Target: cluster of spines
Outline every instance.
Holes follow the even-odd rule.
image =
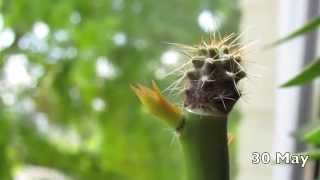
[[[186,97],[184,104],[188,109],[199,109],[210,112],[211,111],[219,111],[223,113],[228,113],[232,108],[235,103],[240,97],[241,93],[237,86],[239,81],[246,76],[245,71],[242,66],[242,58],[238,55],[237,49],[232,49],[230,46],[224,45],[224,42],[216,43],[211,39],[207,42],[203,41],[200,45],[195,47],[192,51],[190,57],[192,64],[192,69],[186,73],[186,78],[188,81],[188,85],[185,91]]]

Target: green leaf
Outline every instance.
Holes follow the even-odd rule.
[[[318,127],[306,133],[303,137],[303,139],[306,143],[314,145],[319,145],[320,143],[320,127]]]
[[[311,159],[318,160],[320,159],[320,149],[314,149],[316,150],[312,150],[307,152],[302,153],[301,155],[309,155]]]
[[[295,31],[284,37],[276,41],[269,46],[275,46],[290,40],[304,34],[308,32],[316,29],[320,24],[320,17],[316,17],[308,22],[303,26]]]
[[[303,71],[287,82],[280,86],[283,87],[287,87],[291,86],[300,85],[307,83],[317,78],[320,74],[320,58],[319,58],[313,62],[306,67]]]

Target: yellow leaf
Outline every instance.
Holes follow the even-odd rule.
[[[161,93],[159,88],[155,82],[153,80],[152,85],[153,83],[153,88],[151,89],[145,86],[139,84],[135,86],[131,85],[132,90],[134,91],[143,105],[145,107],[155,116],[165,121],[166,122],[171,126],[175,128],[179,126],[182,121],[183,117],[181,109],[175,105],[167,101],[165,97],[161,95]]]

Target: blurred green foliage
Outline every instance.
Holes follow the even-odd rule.
[[[199,1],[165,0],[161,1],[151,0],[55,0],[5,0],[0,3],[5,27],[11,29],[15,34],[15,40],[11,46],[1,50],[0,57],[1,70],[0,133],[0,179],[12,179],[15,171],[24,165],[37,165],[57,169],[74,179],[84,180],[91,179],[122,180],[126,179],[149,180],[183,179],[183,167],[178,143],[169,144],[174,135],[165,130],[165,126],[142,111],[136,98],[129,88],[129,84],[140,82],[148,84],[153,79],[158,79],[162,88],[167,87],[173,78],[160,79],[155,74],[159,68],[164,66],[160,61],[162,53],[170,48],[165,42],[174,42],[190,44],[198,43],[204,32],[199,28],[197,19],[201,11],[208,10],[220,16],[223,21],[219,30],[225,34],[237,32],[240,15],[236,0],[205,0]],[[27,86],[8,86],[5,82],[5,66],[12,55],[24,55],[27,59],[27,69],[32,76],[32,84]],[[96,64],[99,59],[109,63],[114,67],[113,76],[99,77],[96,72]],[[33,37],[35,25],[39,23],[50,28],[48,35],[40,40]],[[40,71],[37,77],[31,73]]]
[[[288,81],[281,85],[281,87],[301,86],[302,85],[309,83],[319,78],[320,74],[320,60],[318,56],[317,58],[312,61],[314,62],[309,63],[301,72],[292,78]],[[291,40],[301,36],[305,35],[310,32],[316,31],[320,25],[320,17],[318,16],[309,21],[301,27],[285,36],[281,38],[266,47],[270,47],[285,43]]]
[[[299,139],[305,143],[311,146],[312,149],[307,151],[302,154],[310,155],[311,158],[318,161],[319,164],[320,156],[320,151],[319,147],[320,143],[320,127],[318,121],[310,122],[307,126],[301,129],[301,135],[299,132],[298,135]],[[316,80],[320,77],[320,58],[317,57],[310,63],[299,73],[294,77],[280,86],[283,88],[294,86],[303,86]],[[285,43],[295,38],[307,35],[308,33],[313,32],[319,29],[320,23],[320,17],[317,16],[306,23],[301,27],[285,36],[279,39],[273,43],[268,46],[270,47],[275,46],[280,44]],[[319,173],[315,173],[316,176],[319,176]]]

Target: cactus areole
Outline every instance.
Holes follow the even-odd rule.
[[[186,55],[188,68],[185,69],[182,77],[184,80],[184,92],[185,96],[184,103],[184,110],[179,111],[179,108],[174,105],[169,103],[160,93],[154,82],[154,89],[149,89],[143,86],[133,87],[142,102],[151,102],[151,105],[146,106],[152,113],[160,118],[167,117],[162,119],[175,128],[180,135],[180,139],[182,143],[187,166],[188,180],[229,180],[229,160],[228,156],[227,123],[228,115],[237,101],[241,97],[241,92],[238,87],[238,82],[246,76],[245,70],[242,65],[241,48],[235,45],[237,39],[234,35],[230,35],[217,41],[212,35],[207,41],[202,41],[199,45],[193,46],[177,45]]]

